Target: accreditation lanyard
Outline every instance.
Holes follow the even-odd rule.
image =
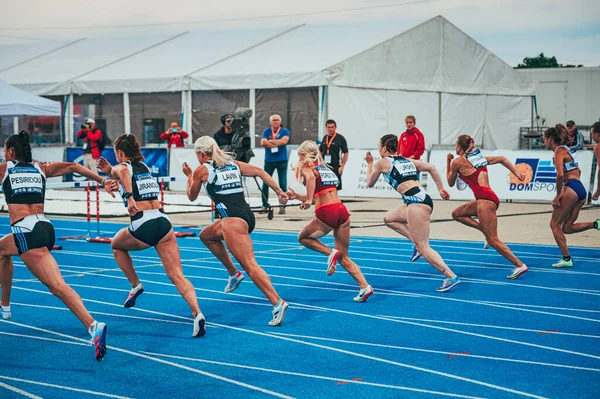
[[[281,129],[281,127],[280,127],[275,131],[274,132],[273,128],[271,128],[272,136],[271,140],[275,140]]]
[[[334,140],[337,135],[337,131],[331,138],[331,140],[328,140],[329,135],[327,135],[325,136],[325,140],[327,148],[327,154],[330,154],[330,147]]]

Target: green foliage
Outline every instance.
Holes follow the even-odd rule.
[[[532,68],[552,68],[575,67],[583,67],[583,64],[575,65],[569,64],[567,65],[559,64],[556,57],[545,57],[544,53],[540,53],[540,55],[536,57],[527,57],[523,59],[523,63],[518,65],[515,69]]]

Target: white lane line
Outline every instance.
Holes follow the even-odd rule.
[[[224,328],[278,339],[323,349],[380,362],[442,376],[483,386],[524,396],[538,398],[543,398],[543,397],[485,382],[425,368],[397,362],[349,351],[327,346],[299,340],[292,338],[279,336],[238,327],[231,326],[212,322],[206,322],[208,324]],[[10,321],[4,321],[6,322],[28,328],[78,340],[80,339],[60,333]],[[109,346],[110,349],[146,358],[150,360],[160,361],[160,359],[156,359],[145,355]],[[161,361],[161,362],[203,374],[204,372],[171,362]],[[146,309],[132,308],[142,312],[154,313],[155,314],[169,315],[161,312],[150,311]],[[103,303],[115,306],[122,306],[100,301],[93,301],[99,303]],[[170,317],[182,318],[180,316],[170,315]]]
[[[385,245],[380,247],[376,246],[353,245],[351,242],[350,253],[359,253],[381,255],[383,250],[387,254],[393,254],[408,253],[412,251],[411,244],[407,240],[407,244],[405,248],[400,248],[396,245]],[[444,244],[433,242],[430,245],[437,251],[443,254],[452,254],[465,255],[465,250],[454,251],[450,251],[444,248],[452,249],[456,249],[458,245]],[[539,252],[518,251],[512,251],[516,255],[521,255],[524,257],[532,257],[538,259],[542,258],[549,259],[555,259],[558,255],[546,254],[547,251]],[[477,252],[476,256],[498,257],[503,258],[502,255],[495,251],[485,250],[482,248],[468,248],[469,253]],[[270,241],[253,240],[253,243],[274,246],[292,246],[292,244],[282,243],[274,243]],[[600,262],[600,259],[593,257],[574,257],[576,259],[594,262]],[[330,244],[329,240],[325,240],[326,245]],[[368,250],[378,251],[372,252]],[[356,249],[357,246],[361,249]]]
[[[294,399],[294,398],[280,393],[242,382],[218,375],[168,361],[125,349],[120,348],[113,346],[107,346],[110,350],[122,353],[171,366],[189,371],[198,374],[225,382],[246,388],[252,390],[273,396],[286,399]],[[18,326],[70,339],[80,342],[87,342],[86,340],[51,330],[41,328],[8,320],[5,320],[4,323],[12,324]]]
[[[320,341],[325,341],[342,343],[363,346],[378,347],[406,351],[411,351],[438,354],[449,355],[459,357],[467,357],[488,360],[528,364],[552,367],[571,369],[598,372],[600,372],[600,368],[593,368],[567,365],[563,364],[532,361],[508,358],[503,358],[490,356],[450,352],[410,347],[405,347],[392,345],[380,344],[331,338],[325,337],[319,337],[295,334],[273,332],[272,334],[291,337],[308,339]]]
[[[401,390],[445,396],[473,399],[478,398],[476,397],[444,392],[434,391],[415,388],[402,386],[392,385],[346,379],[294,372],[245,365],[215,361],[204,359],[194,358],[179,356],[157,353],[142,351],[142,353],[155,356],[203,363],[220,365],[224,366],[278,374],[286,375],[339,382],[393,389]]]
[[[337,309],[315,306],[292,302],[288,302],[293,305],[299,306],[299,309],[321,310],[367,318],[381,320],[427,328],[451,332],[481,338],[505,342],[542,349],[597,359],[600,359],[600,356],[553,347],[498,337],[449,328],[445,327],[426,324],[380,316],[369,315],[355,312],[345,311]],[[84,301],[106,304],[111,304],[106,302],[86,299]],[[207,323],[208,324],[218,325],[215,323]],[[157,282],[160,284],[165,284],[167,283]],[[141,310],[141,309],[134,308],[134,309]],[[13,287],[18,288],[22,287]],[[34,291],[38,290],[30,290]]]
[[[463,303],[501,308],[516,311],[540,314],[592,322],[600,324],[600,320],[565,314],[536,310],[519,308],[520,304],[508,305],[501,305],[487,301],[475,300],[467,300],[449,297],[441,295],[435,295],[420,294],[412,292],[398,291],[378,288],[374,287],[379,294],[394,296],[408,296],[412,298],[424,299],[432,299],[450,301]],[[325,282],[320,280],[304,279],[270,274],[270,277],[280,277],[289,280],[299,280],[307,282],[312,282],[336,285],[349,286],[351,285],[331,282]],[[307,286],[290,284],[282,283],[284,284],[275,283],[276,286],[286,286],[299,288],[332,290],[345,291],[352,291],[339,288],[334,288]],[[124,279],[126,278],[104,274],[88,274],[94,276],[119,279]],[[69,284],[73,287],[96,288],[102,289],[102,287],[96,287],[87,285]],[[197,291],[217,292],[220,293],[220,291],[196,288]],[[173,284],[154,281],[149,281],[161,285],[170,286]],[[20,280],[25,281],[38,282],[36,278],[29,280]],[[240,296],[241,294],[231,293],[228,295],[233,295]],[[251,297],[257,299],[265,299],[263,298]],[[191,276],[187,275],[187,277],[196,278]]]
[[[36,399],[43,399],[42,397],[35,395],[20,389],[4,383],[0,382],[0,388],[4,388],[29,398]]]
[[[225,325],[217,323],[211,323],[217,326],[243,332],[247,332],[252,334],[281,339],[287,341],[314,347],[361,358],[405,368],[446,377],[453,379],[471,383],[482,386],[523,396],[536,398],[540,399],[544,397],[485,382],[464,377],[435,370],[389,360],[346,350],[291,338],[268,333],[260,332],[232,326]]]
[[[54,342],[76,345],[88,347],[90,345],[83,343],[79,342],[75,342],[63,340],[52,338],[41,337],[32,335],[23,334],[0,331],[0,335],[14,336],[14,337],[31,339],[47,341]]]
[[[513,327],[495,325],[485,324],[481,324],[458,322],[442,320],[429,319],[413,318],[397,316],[383,315],[379,315],[379,316],[412,321],[419,321],[435,323],[455,325],[476,327],[505,330],[514,331],[530,332],[551,335],[555,335],[572,336],[576,337],[600,339],[600,335],[593,335],[573,333],[554,331],[534,329],[519,328]]]
[[[23,379],[0,375],[0,379],[26,383],[34,385],[38,385],[48,387],[65,390],[83,393],[90,395],[94,395],[99,396],[111,398],[122,399],[134,399],[129,397],[121,396],[94,391],[82,389],[59,385],[46,383],[37,381]]]
[[[451,332],[481,338],[499,341],[537,348],[580,356],[595,359],[600,359],[600,356],[553,347],[541,345],[520,341],[499,337],[476,333],[444,327],[396,319],[391,318],[364,314],[336,309],[316,306],[290,302],[288,303],[304,307],[320,309],[342,314],[346,314],[375,319],[391,321],[415,326]]]

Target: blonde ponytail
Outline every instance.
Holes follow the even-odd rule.
[[[319,149],[317,145],[314,141],[310,140],[306,140],[297,149],[299,157],[301,155],[305,156],[303,160],[299,160],[297,164],[292,168],[295,172],[298,181],[303,182],[302,176],[301,172],[304,167],[310,167],[316,165],[321,165],[326,166],[326,165],[320,153]]]
[[[233,163],[234,159],[233,154],[225,152],[219,148],[216,142],[212,137],[208,136],[202,136],[195,141],[194,146],[195,153],[203,152],[214,161],[215,166],[219,168]]]

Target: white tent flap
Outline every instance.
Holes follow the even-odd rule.
[[[49,100],[27,92],[10,85],[0,79],[0,116],[61,116],[61,106],[60,102]]]
[[[483,137],[484,124],[486,101],[486,95],[460,95],[448,94],[442,93],[442,126],[441,144],[454,144],[457,137],[461,134],[467,134],[474,138],[476,144],[480,145]]]

